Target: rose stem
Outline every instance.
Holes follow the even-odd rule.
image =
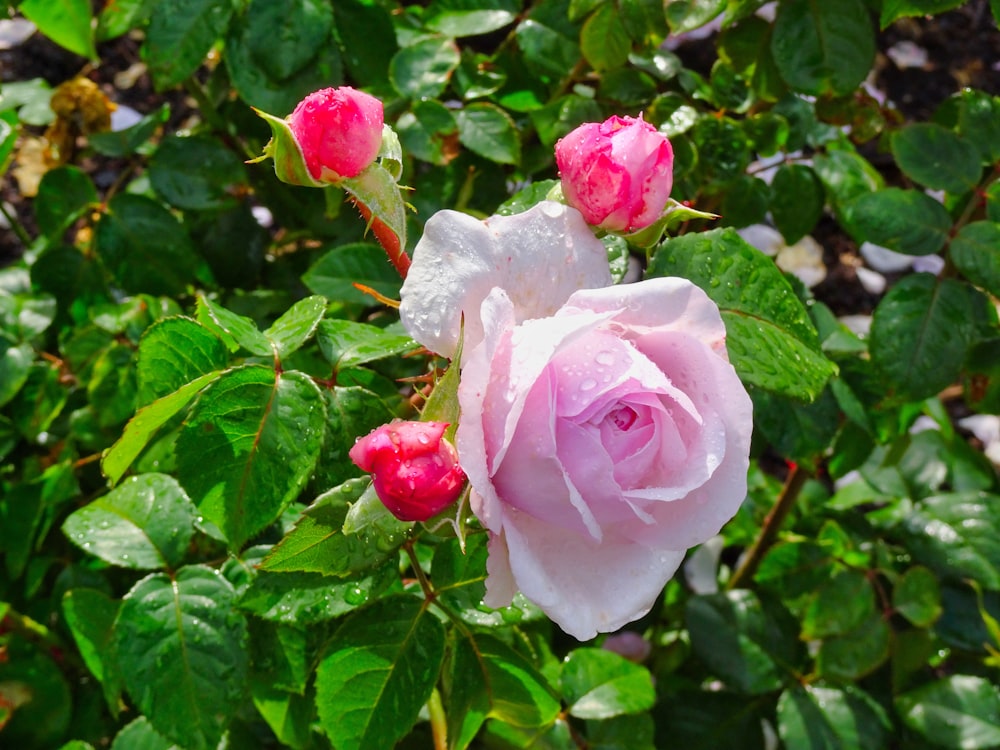
[[[434,750],[447,750],[447,722],[441,697],[439,690],[435,687],[432,692],[427,704],[434,745]]]
[[[402,279],[406,278],[411,262],[409,257],[401,246],[398,235],[377,217],[373,217],[370,209],[363,202],[355,200],[355,204],[359,210],[363,219],[369,224],[377,240],[385,250],[390,260]]]
[[[799,465],[795,465],[791,470],[775,503],[764,520],[760,534],[745,555],[726,585],[727,591],[746,586],[755,573],[765,555],[775,541],[781,526],[793,506],[809,476]]]

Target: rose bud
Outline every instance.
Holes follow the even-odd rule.
[[[357,441],[349,453],[353,462],[364,471],[371,473],[376,494],[393,515],[404,521],[424,521],[436,515],[458,498],[464,487],[466,476],[459,464],[456,448],[442,436],[449,424],[437,422],[400,421],[381,426]]]
[[[568,204],[580,211],[588,223],[609,231],[635,232],[652,224],[662,216],[672,187],[673,152],[669,141],[650,124],[639,118],[613,116],[602,123],[584,123],[556,143],[555,152],[563,193]]]
[[[370,95],[349,87],[323,89],[312,93],[303,99],[288,118],[288,124],[302,152],[303,158],[312,177],[317,180],[332,180],[355,177],[375,160],[381,147],[383,130],[383,106],[381,101]]]

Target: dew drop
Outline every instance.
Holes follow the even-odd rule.
[[[614,353],[608,350],[603,350],[595,356],[595,361],[598,365],[607,366],[614,364],[615,360]]]
[[[583,392],[589,391],[597,386],[597,381],[591,378],[587,378],[581,382],[579,386],[579,390]]]

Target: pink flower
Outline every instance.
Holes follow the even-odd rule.
[[[357,442],[349,452],[352,461],[361,469],[372,474],[376,493],[385,506],[399,519],[405,521],[424,521],[436,515],[458,498],[464,486],[466,477],[458,462],[458,456],[454,446],[443,437],[448,424],[437,422],[400,421],[381,426]]]
[[[753,405],[727,358],[724,327],[718,308],[701,290],[683,278],[660,278],[623,286],[576,291],[552,317],[516,321],[514,305],[504,290],[495,287],[482,304],[483,338],[464,355],[459,395],[461,414],[456,442],[472,487],[471,508],[491,534],[485,604],[505,607],[518,589],[567,632],[581,640],[615,630],[648,612],[689,549],[713,536],[734,515],[745,497]]]
[[[348,87],[322,89],[307,96],[298,104],[288,119],[288,124],[302,152],[304,160],[312,177],[317,180],[332,180],[355,177],[374,161],[381,147],[383,127],[383,106],[381,101],[365,93]]]
[[[602,123],[584,123],[556,143],[555,153],[564,195],[568,203],[579,210],[589,224],[611,231],[634,232],[651,225],[662,215],[672,187],[673,152],[669,141],[651,125],[638,118],[613,116]]]

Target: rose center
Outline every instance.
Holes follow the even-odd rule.
[[[635,422],[638,416],[636,411],[628,406],[619,406],[607,414],[606,419],[620,431],[626,431],[630,429]]]

